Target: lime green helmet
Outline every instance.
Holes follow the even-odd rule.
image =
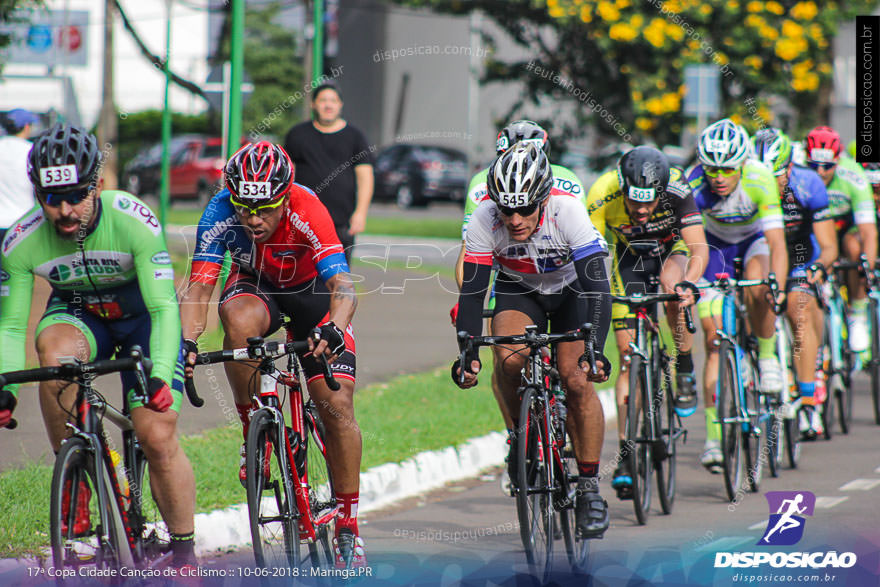
[[[846,149],[847,152],[851,158],[855,159],[856,155],[856,140],[853,140],[848,143]]]
[[[757,132],[752,140],[754,149],[755,157],[769,167],[772,171],[774,175],[782,175],[792,161],[793,149],[790,139],[780,130],[775,128],[766,128]]]

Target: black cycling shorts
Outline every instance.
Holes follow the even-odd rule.
[[[588,315],[587,297],[581,297],[584,292],[577,281],[570,284],[560,293],[552,294],[542,294],[507,278],[502,272],[495,281],[495,299],[494,316],[506,310],[515,310],[526,314],[538,328],[540,332],[547,332],[549,318],[550,333],[565,333],[577,329],[583,324],[591,321]]]
[[[255,276],[233,271],[228,278],[225,289],[221,295],[218,308],[232,299],[245,295],[256,297],[264,304],[270,319],[269,329],[261,336],[268,337],[283,325],[282,313],[292,319],[288,331],[288,340],[305,340],[313,328],[327,321],[329,317],[330,293],[323,281],[317,277],[312,281],[286,289],[277,288],[265,280],[259,283]],[[355,380],[356,368],[356,350],[352,325],[345,330],[346,349],[331,366],[334,377]],[[309,382],[323,376],[320,365],[309,352],[298,355]]]

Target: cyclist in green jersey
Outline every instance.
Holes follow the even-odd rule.
[[[0,322],[0,373],[25,367],[25,342],[35,274],[45,278],[53,289],[48,305],[36,329],[36,347],[41,367],[58,365],[61,357],[73,356],[85,362],[126,354],[133,345],[140,345],[153,362],[147,404],[133,400],[135,377],[131,372],[122,374],[123,392],[129,394],[133,426],[149,463],[152,492],[171,534],[175,567],[195,564],[193,545],[195,489],[192,467],[178,443],[176,428],[182,395],[181,327],[170,258],[157,217],[139,200],[126,192],[104,190],[100,170],[101,155],[96,138],[80,127],[58,124],[37,137],[28,157],[28,173],[39,204],[11,227],[0,246],[3,313]],[[68,433],[66,426],[76,390],[63,380],[40,383],[40,402],[52,449],[57,452]],[[0,428],[8,424],[16,404],[16,385],[0,390]],[[76,505],[76,528],[89,528],[88,499]]]
[[[829,211],[836,225],[840,255],[852,261],[857,261],[862,253],[867,256],[869,263],[873,266],[877,253],[876,213],[870,185],[860,165],[845,155],[841,155],[841,141],[837,132],[826,126],[815,127],[806,137],[807,165],[816,171],[826,186],[829,202]],[[856,270],[849,272],[848,287],[850,308],[849,340],[851,349],[857,353],[867,350],[870,343],[867,318],[867,296],[864,285]]]

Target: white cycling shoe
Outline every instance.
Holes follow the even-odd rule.
[[[760,374],[760,392],[767,394],[779,394],[783,389],[784,384],[782,370],[778,359],[774,357],[772,358],[759,358],[758,362],[758,366]]]
[[[704,447],[704,451],[701,457],[701,464],[712,473],[715,474],[722,472],[723,468],[723,457],[720,446],[720,441],[707,439]]]
[[[848,327],[849,337],[849,343],[850,347],[853,352],[862,352],[868,349],[870,344],[870,339],[868,330],[867,317],[863,312],[854,311],[854,313],[850,318]]]

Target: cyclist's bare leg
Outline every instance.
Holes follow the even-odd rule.
[[[588,381],[586,375],[579,365],[579,360],[585,350],[582,341],[559,343],[557,350],[557,362],[566,393],[566,401],[568,409],[568,427],[578,462],[587,462],[594,463],[599,461],[604,435],[605,420],[602,406],[592,382]]]
[[[721,316],[709,316],[701,320],[701,324],[704,332],[705,343],[704,347],[705,353],[705,359],[703,376],[704,394],[704,406],[714,406],[715,402],[715,396],[719,365],[719,361],[718,348],[715,344],[717,337],[716,330],[721,327]]]
[[[849,304],[852,305],[853,301],[865,299],[867,295],[865,288],[865,280],[855,268],[847,272],[847,296]],[[842,240],[842,255],[848,260],[854,262],[858,261],[863,251],[863,247],[858,232],[853,231],[845,234]]]
[[[247,338],[264,335],[270,326],[270,318],[263,302],[254,296],[242,295],[231,299],[220,307],[220,317],[225,332],[223,348],[228,349],[247,347]],[[223,364],[233,392],[235,403],[241,405],[247,405],[251,403],[251,395],[257,390],[249,388],[255,372],[253,367],[258,363],[230,361]]]
[[[626,398],[629,392],[629,381],[628,358],[631,354],[629,346],[630,342],[635,340],[635,329],[622,329],[614,331],[619,355],[619,375],[615,383],[615,388],[617,411],[617,419],[618,437],[620,441],[625,440],[625,422],[627,410]]]
[[[788,296],[787,308],[786,312],[792,328],[793,346],[793,357],[798,381],[806,383],[813,382],[815,377],[816,360],[818,352],[819,343],[822,339],[823,322],[822,315],[815,298],[809,294],[801,291],[793,290]]]
[[[178,442],[177,429],[178,413],[172,410],[162,413],[155,412],[145,407],[140,407],[132,409],[132,421],[137,435],[149,465],[150,483],[151,491],[170,533],[183,535],[192,533],[194,529],[195,487],[194,475],[191,464]]]
[[[768,300],[769,289],[765,287],[750,287],[745,290],[745,301],[752,332],[758,337],[766,339],[772,338],[775,332],[775,315],[772,310],[771,304]],[[766,279],[770,271],[770,255],[755,255],[748,260],[744,269],[744,278],[748,280],[755,280]]]
[[[69,435],[65,425],[68,419],[67,411],[71,411],[76,395],[76,386],[63,381],[44,381],[39,384],[39,395],[41,410],[51,446],[54,451],[58,451],[62,443]],[[57,366],[59,357],[73,356],[82,361],[89,361],[92,351],[89,342],[79,329],[69,324],[54,324],[45,328],[36,339],[36,347],[41,367]],[[62,392],[61,399],[62,407],[59,403],[59,391],[66,386],[67,388]]]
[[[491,378],[491,385],[493,393],[504,421],[506,429],[511,430],[513,429],[513,423],[505,401],[504,400],[498,380],[498,368],[497,355],[493,353],[493,370]],[[494,334],[492,328],[492,320],[489,320],[488,329],[490,335]]]
[[[357,493],[359,489],[359,476],[362,452],[362,438],[360,429],[355,419],[353,400],[355,384],[351,379],[337,378],[341,388],[336,391],[330,390],[323,378],[318,378],[309,383],[309,395],[314,401],[326,430],[327,459],[333,479],[335,493]]]
[[[693,335],[687,330],[683,313],[680,311],[678,302],[667,302],[665,306],[667,320],[672,332],[677,351],[686,353],[691,351],[693,343]],[[681,254],[671,254],[661,269],[660,280],[664,293],[675,293],[674,289],[675,285],[683,281],[685,277],[688,260],[688,256]]]
[[[520,400],[516,392],[521,383],[521,371],[526,363],[527,353],[516,352],[523,350],[524,346],[505,345],[493,347],[495,358],[495,371],[500,393],[510,415],[519,414]],[[520,335],[525,332],[525,328],[534,322],[527,314],[514,310],[505,310],[495,315],[493,319],[493,335],[500,336]]]

